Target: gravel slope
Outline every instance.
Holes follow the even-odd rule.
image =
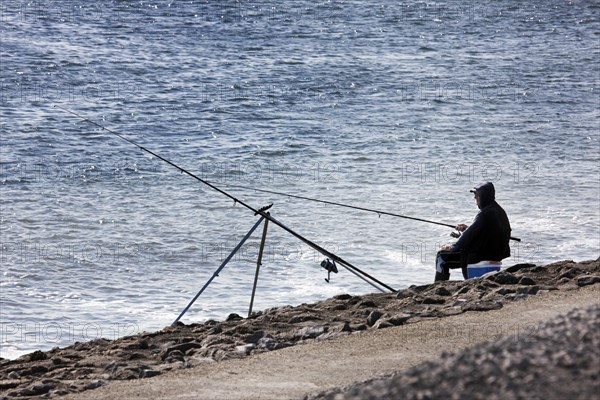
[[[587,400],[600,399],[600,305],[596,304],[585,308],[578,308],[541,325],[525,339],[512,335],[505,336],[494,342],[482,344],[455,354],[444,354],[439,360],[431,361],[388,378],[376,379],[311,396],[309,400],[368,400],[391,399],[487,399],[576,399]]]

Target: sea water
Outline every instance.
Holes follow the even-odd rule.
[[[14,1],[0,4],[0,191],[0,321],[1,357],[12,358],[28,352],[103,337],[108,339],[169,326],[258,219],[250,210],[100,127],[108,128],[187,169],[256,209],[272,203],[271,214],[290,228],[395,289],[433,281],[435,254],[440,244],[452,241],[447,227],[261,192],[253,189],[270,190],[452,224],[470,222],[478,211],[469,189],[481,181],[494,181],[498,201],[509,215],[513,230],[512,255],[504,264],[596,259],[599,255],[600,8],[598,2],[528,2],[312,1]],[[253,310],[320,300],[341,293],[362,294],[378,290],[341,267],[326,283],[327,272],[319,266],[325,257],[277,226],[269,224]],[[185,323],[225,318],[230,312],[247,315],[261,234],[259,228],[181,319]],[[93,124],[61,108],[80,114]]]

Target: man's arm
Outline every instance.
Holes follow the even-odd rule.
[[[464,231],[459,239],[456,243],[451,246],[451,251],[458,251],[464,249],[468,249],[471,245],[477,236],[478,237],[483,228],[483,220],[480,213],[478,213],[473,223]]]

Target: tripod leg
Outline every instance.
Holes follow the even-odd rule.
[[[192,305],[213,280],[237,252],[256,229],[264,219],[262,216],[256,223],[248,232],[244,237],[213,274],[212,276],[205,284],[202,288],[190,302],[172,324],[172,326],[176,324],[180,319],[189,309]]]
[[[263,232],[261,241],[257,260],[257,264],[255,276],[252,293],[249,308],[248,314],[248,318],[251,316],[254,300],[256,289],[259,273],[260,266],[262,265],[262,259],[264,247],[265,243],[269,219],[265,219],[263,228]]]

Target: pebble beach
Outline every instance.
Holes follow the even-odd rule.
[[[600,307],[600,259],[586,262],[563,261],[546,265],[522,264],[479,278],[462,281],[450,281],[412,287],[393,293],[380,293],[361,296],[342,294],[321,302],[273,308],[254,313],[249,319],[232,313],[225,321],[210,321],[200,324],[181,324],[151,333],[143,333],[114,340],[99,339],[45,352],[37,351],[14,360],[0,360],[0,399],[27,398],[132,398],[172,398],[173,394],[155,394],[150,388],[154,385],[164,383],[184,372],[199,379],[213,368],[227,368],[237,362],[250,362],[260,369],[265,356],[292,354],[288,361],[293,365],[295,352],[300,357],[315,356],[327,346],[372,335],[391,335],[401,329],[421,329],[422,343],[425,349],[433,343],[448,348],[440,355],[427,356],[427,351],[412,361],[412,368],[394,368],[394,361],[384,376],[375,368],[365,367],[365,379],[336,387],[334,381],[323,384],[303,384],[287,392],[280,387],[269,395],[268,382],[263,382],[261,392],[234,393],[204,392],[200,395],[192,390],[178,389],[179,398],[293,398],[321,399],[396,398],[566,398],[593,398],[598,395],[598,376],[600,372]],[[498,320],[485,326],[487,339],[480,343],[476,337],[483,325],[470,325],[443,332],[429,332],[426,324],[450,322],[452,318],[473,316],[484,324],[486,316],[515,305],[525,309],[518,332]],[[545,320],[540,305],[578,305],[568,313]],[[454,340],[469,338],[469,329],[477,329],[459,352],[455,352]],[[402,357],[402,351],[391,350],[384,358]],[[555,301],[553,296],[576,296],[570,301]],[[229,375],[229,380],[244,382],[246,377]],[[136,387],[137,382],[145,382],[148,392]],[[331,365],[343,365],[343,359],[331,359]]]

